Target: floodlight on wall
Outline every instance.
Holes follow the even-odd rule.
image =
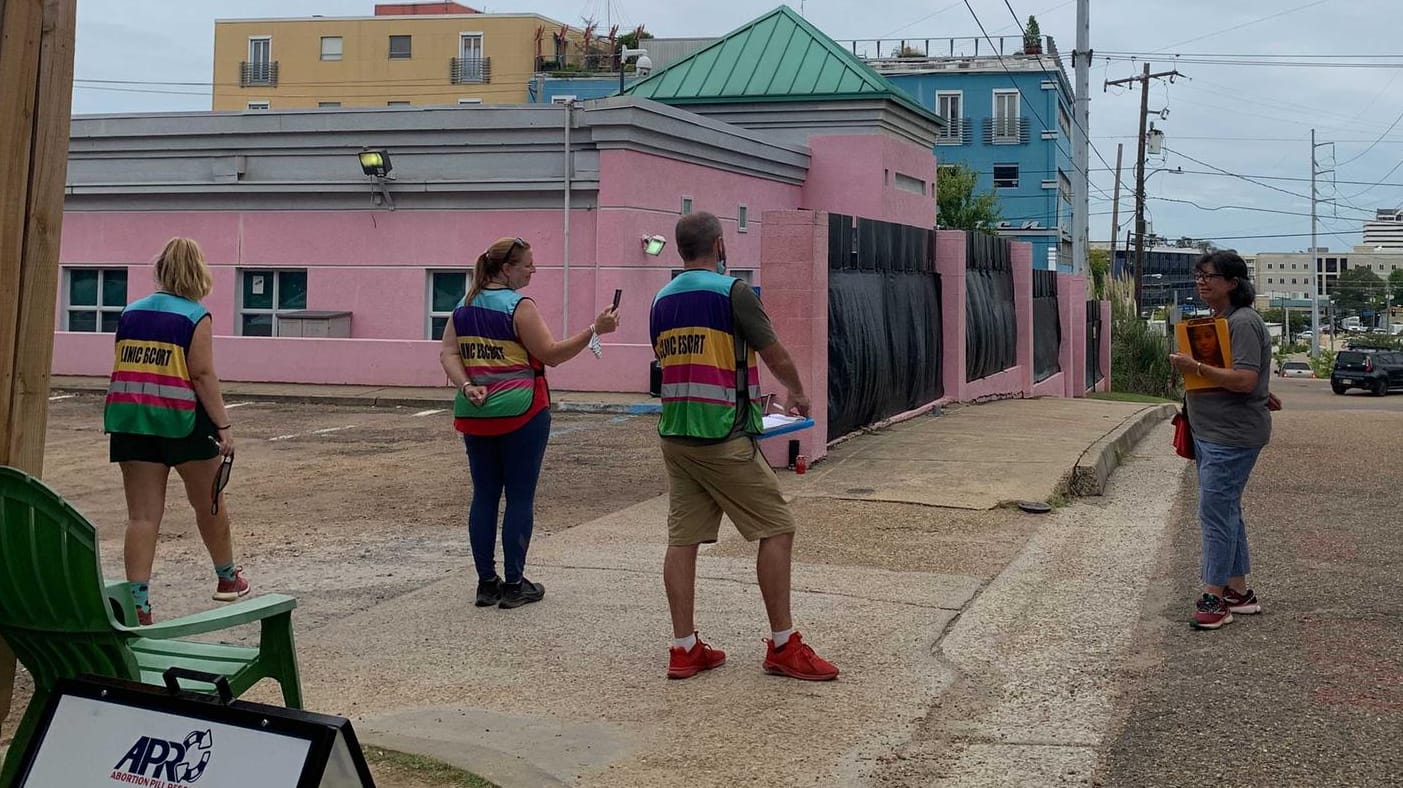
[[[665,247],[667,242],[663,236],[659,235],[646,235],[641,238],[641,242],[644,253],[650,256],[659,256]]]
[[[380,206],[386,206],[390,210],[395,210],[395,205],[393,199],[386,186],[386,181],[393,179],[393,167],[388,151],[381,149],[364,148],[357,154],[363,172],[367,177],[371,178],[377,191],[373,196],[373,204]]]

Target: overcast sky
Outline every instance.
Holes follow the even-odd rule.
[[[1155,72],[1176,67],[1189,78],[1153,86],[1150,108],[1171,110],[1167,120],[1155,120],[1171,150],[1146,167],[1181,167],[1190,173],[1155,173],[1146,188],[1154,231],[1166,235],[1211,238],[1244,251],[1294,251],[1309,246],[1309,200],[1234,178],[1195,174],[1217,168],[1256,178],[1287,192],[1309,195],[1310,129],[1316,127],[1320,141],[1333,141],[1337,173],[1323,177],[1322,196],[1341,198],[1336,206],[1322,205],[1320,244],[1340,250],[1358,242],[1360,221],[1377,207],[1403,206],[1403,167],[1390,174],[1403,158],[1403,128],[1392,128],[1403,116],[1403,56],[1367,58],[1378,53],[1397,53],[1397,3],[1384,0],[1244,0],[1178,0],[1174,4],[1092,0],[1092,49],[1098,54],[1092,69],[1091,237],[1104,240],[1110,235],[1112,177],[1096,151],[1113,167],[1117,142],[1126,144],[1121,237],[1129,226],[1139,92],[1116,88],[1102,92],[1102,81],[1138,74],[1142,63],[1107,59],[1100,53],[1149,53]],[[208,110],[209,88],[166,83],[210,81],[214,18],[370,15],[375,0],[205,0],[181,4],[164,0],[83,0],[79,5],[74,112],[79,113]],[[637,0],[513,0],[485,4],[490,12],[534,11],[572,25],[591,15],[603,21],[607,11],[626,28],[641,23],[659,37],[721,35],[774,7],[770,4],[724,0],[667,3]],[[835,39],[970,37],[981,34],[965,3],[942,0],[808,0],[806,18]],[[1021,20],[1036,13],[1043,34],[1053,36],[1065,57],[1074,47],[1075,4],[1069,0],[1009,0]],[[1400,68],[1343,68],[1175,63],[1173,54],[1289,55],[1292,62],[1372,61]],[[1004,0],[971,0],[975,12],[991,36],[1019,33]],[[140,85],[100,85],[82,80],[146,80]],[[1324,146],[1319,155],[1329,165],[1333,149]],[[1204,208],[1157,198],[1193,201]]]

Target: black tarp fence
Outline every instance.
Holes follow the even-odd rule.
[[[1033,270],[1034,369],[1035,382],[1044,381],[1061,371],[1060,364],[1061,335],[1056,270]]]
[[[1104,374],[1100,366],[1100,342],[1102,326],[1100,301],[1091,300],[1086,302],[1085,318],[1086,322],[1086,361],[1085,366],[1086,372],[1085,389],[1090,390],[1103,379]]]
[[[934,230],[834,214],[829,214],[829,313],[828,440],[833,440],[869,424],[939,399],[943,395],[940,286],[934,263],[935,237]]]
[[[984,378],[1015,366],[1017,362],[1017,327],[1011,257],[1011,243],[1006,239],[980,232],[967,232],[966,237],[966,280],[967,284],[966,311],[966,381],[972,381]]]

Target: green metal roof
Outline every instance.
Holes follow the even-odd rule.
[[[806,21],[789,6],[782,6],[730,33],[710,45],[629,86],[624,93],[672,104],[736,102],[799,101],[888,98],[943,126],[939,116],[919,104],[867,64]]]

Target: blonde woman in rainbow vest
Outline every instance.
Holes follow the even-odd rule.
[[[234,441],[214,365],[210,314],[199,302],[212,291],[212,279],[199,245],[188,237],[170,240],[154,265],[159,291],[129,304],[122,312],[117,328],[114,366],[105,403],[104,430],[110,434],[110,461],[120,464],[129,516],[123,547],[126,575],[141,626],[152,623],[149,586],[170,471],[174,467],[183,481],[202,538],[214,564],[217,582],[213,600],[231,602],[249,593],[250,585],[235,561],[229,518],[221,493],[217,501],[211,498],[212,485],[221,467],[221,456],[233,457]]]
[[[550,431],[550,394],[543,369],[572,359],[589,345],[593,337],[615,331],[620,321],[611,308],[601,313],[589,328],[561,341],[555,340],[533,300],[517,292],[528,285],[535,270],[530,244],[519,238],[501,238],[477,259],[469,292],[455,309],[442,337],[441,365],[458,390],[455,399],[455,428],[463,435],[474,487],[469,514],[469,539],[479,579],[475,606],[507,609],[542,600],[545,586],[525,578],[524,569],[534,522],[534,496]],[[499,504],[505,492],[506,505],[502,523],[503,577],[494,569]]]

